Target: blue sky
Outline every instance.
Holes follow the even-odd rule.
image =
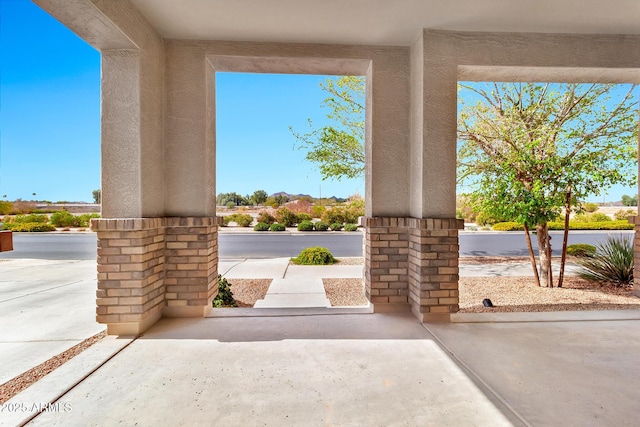
[[[92,191],[100,187],[100,54],[29,0],[0,0],[0,197],[11,201],[18,198],[57,201],[92,201]],[[316,125],[323,125],[326,112],[320,105],[326,94],[318,87],[324,76],[217,73],[217,193],[234,191],[245,195],[259,189],[272,193],[282,191],[317,195],[346,197],[357,192],[364,195],[364,180],[322,181],[316,168],[304,160],[304,152],[295,148],[295,139],[289,130],[289,126],[303,133],[307,130],[307,119],[311,118]],[[595,201],[619,200],[622,194],[635,194],[637,189],[617,187]]]
[[[37,6],[26,0],[0,0],[0,84],[0,197],[60,201],[92,201],[92,191],[100,187],[100,56],[98,52]],[[322,126],[326,112],[320,105],[326,94],[318,87],[324,76],[217,73],[217,192],[236,192],[248,195],[261,188],[270,194],[281,191],[328,196],[346,197],[357,192],[364,195],[364,180],[322,181],[317,169],[304,159],[305,152],[294,148],[295,140],[288,127],[307,132],[307,118]]]

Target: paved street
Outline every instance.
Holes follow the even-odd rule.
[[[233,232],[222,231],[219,235],[220,258],[271,258],[296,256],[305,247],[320,246],[327,247],[336,257],[362,256],[362,242],[363,236],[362,232],[346,233],[299,233],[295,232],[275,233]],[[0,259],[92,260],[96,260],[96,237],[95,233],[55,234],[38,234],[14,233],[14,251],[0,253]],[[460,256],[528,256],[525,238],[523,232],[474,232],[462,231],[460,235]],[[633,231],[572,231],[569,235],[569,243],[587,243],[595,245],[606,240],[609,235],[617,236],[621,235],[632,236]],[[562,232],[552,232],[552,244],[554,248],[554,255],[559,255],[562,241]],[[536,249],[535,235],[532,242]]]

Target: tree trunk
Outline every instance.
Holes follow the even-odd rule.
[[[529,229],[526,223],[524,225],[524,229],[528,248],[530,259],[534,273],[536,283],[540,288],[541,284],[536,263],[535,256],[532,245]]]
[[[546,287],[553,287],[552,279],[551,264],[550,237],[548,232],[547,223],[543,224],[538,224],[536,227],[538,243],[540,266],[540,274],[541,282],[545,284]]]
[[[565,210],[565,216],[564,229],[562,249],[560,270],[559,274],[558,287],[561,288],[563,284],[564,273],[565,267],[567,246],[569,230],[569,222],[571,203],[571,185],[567,189],[566,197]]]

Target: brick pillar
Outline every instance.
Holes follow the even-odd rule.
[[[197,317],[206,315],[212,309],[212,301],[217,294],[218,288],[217,280],[218,254],[218,217],[177,217],[175,218],[166,218],[165,243],[165,266],[166,306],[162,314],[168,317]]]
[[[420,219],[410,218],[409,223],[410,232],[409,239],[409,298],[412,312],[423,322],[430,321],[449,321],[449,315],[459,310],[458,301],[459,259],[458,230],[464,227],[463,221],[455,219]]]
[[[365,240],[364,244],[365,252],[365,288],[366,296],[372,304],[375,312],[396,312],[409,310],[408,297],[409,293],[408,284],[408,230],[406,226],[407,218],[385,217],[364,218],[365,234]]]
[[[629,223],[634,224],[635,228],[635,232],[633,237],[634,257],[634,286],[633,295],[640,297],[640,216],[633,216],[628,218]]]
[[[162,218],[141,218],[137,219],[92,219],[92,229],[97,232],[98,244],[98,259],[97,322],[107,324],[107,333],[117,335],[135,335],[141,333],[161,317],[165,301],[164,276],[164,230]]]

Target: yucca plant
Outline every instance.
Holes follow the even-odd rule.
[[[590,281],[610,283],[616,286],[628,286],[633,284],[634,253],[633,242],[632,240],[623,236],[617,237],[609,237],[605,243],[598,245],[595,255],[591,257],[579,260],[578,262],[582,268],[579,272],[580,277]]]

